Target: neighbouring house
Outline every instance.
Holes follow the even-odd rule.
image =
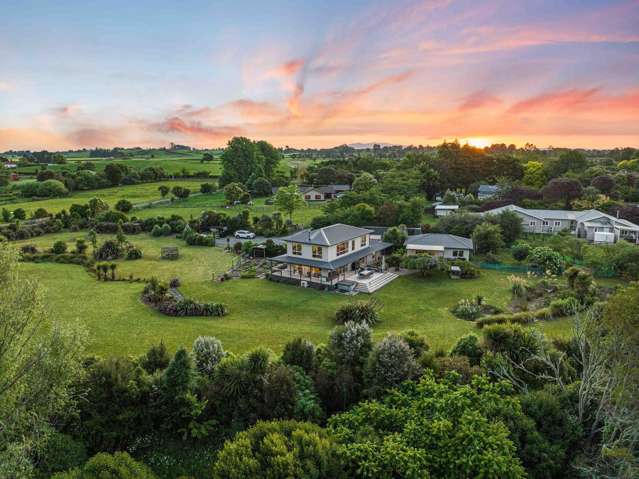
[[[17,163],[9,162],[3,164],[5,168],[11,169],[16,168],[18,167]]]
[[[326,185],[324,186],[304,186],[300,187],[300,191],[304,197],[305,200],[310,201],[322,201],[337,198],[351,189],[350,185]]]
[[[439,204],[434,207],[435,212],[435,216],[440,217],[446,216],[450,214],[452,214],[458,211],[459,207],[459,205],[453,205]]]
[[[478,189],[477,197],[479,200],[483,200],[491,198],[496,196],[500,193],[501,189],[498,185],[481,184]]]
[[[300,186],[299,190],[306,201],[323,201],[331,199],[338,198],[343,194],[351,190],[351,185],[326,185],[324,186]],[[278,187],[273,187],[272,192],[273,196],[277,193]]]
[[[408,237],[405,242],[406,254],[411,255],[427,253],[434,256],[441,256],[447,259],[453,260],[458,259],[469,260],[474,248],[472,239],[449,234],[444,234],[428,233]]]
[[[396,275],[385,271],[383,253],[392,244],[371,239],[372,230],[342,224],[336,224],[318,229],[306,229],[284,238],[287,249],[287,253],[270,259],[270,280],[323,289],[334,289],[339,283],[350,282],[355,289],[362,292],[372,292],[394,279]]]
[[[618,218],[593,209],[583,211],[528,209],[513,205],[507,205],[487,211],[481,214],[498,214],[504,211],[513,211],[521,218],[524,232],[533,233],[551,234],[561,231],[568,231],[577,237],[596,243],[614,243],[623,239],[639,244],[639,226],[634,224],[627,220]]]

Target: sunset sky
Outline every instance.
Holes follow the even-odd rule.
[[[113,0],[51,1],[3,0],[0,12],[0,149],[55,149],[125,146],[166,146],[170,141],[201,147],[223,146],[235,134],[268,140],[278,146],[313,147],[362,142],[432,145],[456,138],[476,144],[495,142],[533,143],[538,146],[639,147],[639,0],[606,1],[562,0],[289,1],[213,1]]]

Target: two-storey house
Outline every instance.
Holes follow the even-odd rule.
[[[282,239],[286,242],[287,250],[286,254],[271,258],[271,278],[277,280],[288,279],[288,282],[294,282],[315,285],[331,286],[340,281],[356,278],[360,269],[375,266],[379,268],[382,266],[382,252],[392,245],[378,240],[371,240],[371,230],[343,224],[336,224],[313,230],[306,229]]]

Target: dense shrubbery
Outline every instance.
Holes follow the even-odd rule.
[[[177,299],[169,293],[167,285],[153,278],[146,285],[143,291],[142,296],[143,300],[148,304],[154,307],[163,314],[170,316],[222,316],[228,314],[228,310],[225,304],[219,303],[201,303],[188,299]]]

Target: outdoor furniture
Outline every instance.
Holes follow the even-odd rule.
[[[354,291],[357,285],[357,282],[348,280],[344,280],[336,283],[336,288],[338,292],[346,293],[350,293]]]
[[[161,259],[176,260],[180,257],[179,256],[178,247],[162,247],[161,250]]]
[[[375,270],[371,268],[367,268],[360,270],[358,273],[358,278],[361,279],[367,279],[371,277],[375,272]]]

